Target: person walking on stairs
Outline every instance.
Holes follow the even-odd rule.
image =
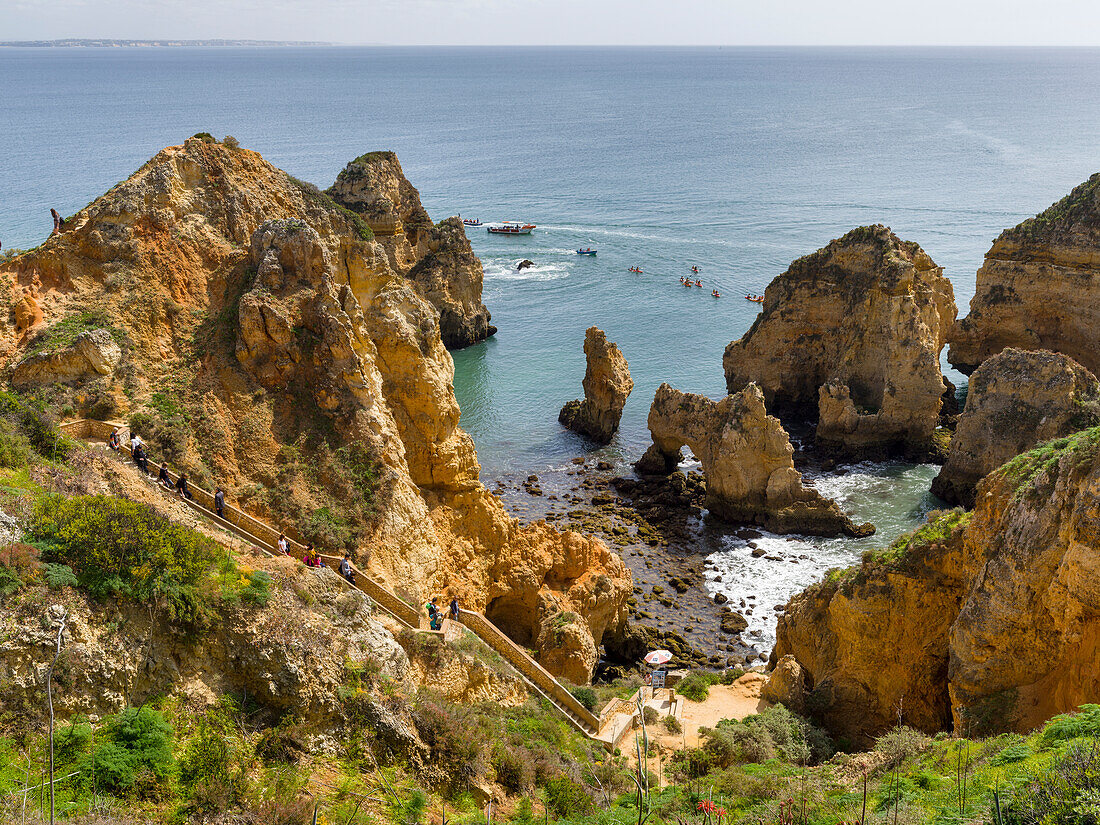
[[[343,559],[339,566],[339,574],[352,585],[355,586],[355,575],[351,565],[349,552],[345,552]]]
[[[218,486],[215,491],[214,497],[215,513],[221,518],[225,519],[225,494],[222,488]]]

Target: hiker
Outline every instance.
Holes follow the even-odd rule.
[[[159,471],[157,482],[169,490],[172,490],[174,486],[169,476],[168,470],[166,462],[162,462]]]
[[[113,451],[119,451],[121,447],[120,438],[118,428],[114,428],[107,441],[107,447]]]
[[[339,574],[352,585],[355,586],[355,579],[354,572],[351,565],[349,552],[345,552],[343,559],[339,566]]]
[[[439,614],[438,601],[438,597],[433,597],[425,606],[428,614],[430,630],[438,630],[441,623],[441,619]]]
[[[450,605],[450,618],[454,621],[458,622],[460,611],[457,596],[453,596]]]
[[[144,445],[139,441],[138,445],[132,450],[132,458],[134,462],[141,470],[149,475],[148,458]]]
[[[214,498],[215,512],[219,517],[224,518],[225,516],[225,493],[219,485],[215,491]]]
[[[191,501],[193,498],[188,488],[187,478],[185,473],[181,473],[178,478],[175,487],[181,498],[184,498]]]
[[[277,545],[280,553],[286,555],[290,554],[288,542],[284,533],[280,533]]]
[[[142,446],[143,442],[139,434],[135,433],[131,433],[131,452],[135,451]]]
[[[306,544],[306,552],[303,561],[308,567],[315,568],[322,568],[326,566],[320,558],[318,553],[314,548],[312,542]]]

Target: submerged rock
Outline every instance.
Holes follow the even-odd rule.
[[[778,419],[767,414],[761,390],[754,383],[718,402],[701,395],[682,393],[663,383],[657,390],[647,423],[654,441],[639,465],[669,472],[678,463],[682,446],[688,445],[700,461],[706,480],[706,506],[713,515],[725,521],[761,524],[774,532],[831,536],[844,535],[870,535],[873,525],[855,526],[833,501],[802,485],[801,474],[794,469],[793,448]]]
[[[929,256],[915,243],[903,242],[886,227],[878,225],[855,229],[812,254],[797,260],[768,286],[760,316],[747,333],[727,347],[723,360],[728,390],[733,394],[752,382],[759,384],[769,408],[781,417],[817,419],[817,442],[839,455],[855,458],[875,458],[898,453],[921,458],[933,450],[933,433],[939,421],[945,385],[938,358],[956,313],[952,286]]]
[[[587,363],[586,373],[583,381],[584,399],[568,402],[559,413],[559,421],[568,428],[585,435],[600,443],[608,443],[618,428],[626,401],[634,386],[629,371],[627,362],[616,344],[608,341],[604,332],[596,327],[590,327],[586,332],[584,347]]]
[[[988,473],[1039,443],[1067,435],[1100,422],[1100,384],[1095,376],[1068,356],[1044,351],[1026,351],[1009,348],[983,362],[971,377],[965,410],[960,416],[947,461],[933,482],[931,492],[948,502],[973,507],[977,483]]]
[[[971,373],[980,363],[1007,347],[1030,350],[1042,349],[1065,353],[1094,374],[1100,374],[1100,172],[1073,189],[1071,193],[1035,217],[1001,233],[985,256],[985,261],[977,273],[976,288],[968,316],[960,320],[951,331],[948,361],[964,373]]]

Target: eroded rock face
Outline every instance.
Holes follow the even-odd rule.
[[[46,350],[26,357],[15,365],[11,380],[14,387],[23,388],[43,384],[80,382],[87,379],[110,375],[118,365],[122,356],[121,348],[107,329],[94,329],[79,334],[70,345]]]
[[[461,220],[454,216],[435,226],[421,203],[418,191],[406,178],[395,153],[383,151],[366,154],[348,164],[327,192],[337,203],[361,215],[385,250],[391,269],[407,277],[416,284],[420,292],[440,313],[440,326],[443,343],[450,348],[462,348],[491,336],[497,329],[490,324],[490,314],[482,302],[483,269],[480,260],[474,255]]]
[[[791,653],[805,671],[812,690],[808,699],[833,732],[865,742],[896,724],[896,708],[900,702],[905,723],[929,732],[951,728],[979,733],[1003,730],[1028,732],[1052,716],[1096,699],[1100,681],[1095,665],[1100,650],[1100,557],[1096,552],[1100,509],[1100,428],[1092,428],[1018,456],[979,482],[973,514],[956,510],[933,518],[928,525],[882,554],[867,554],[861,566],[832,577],[794,597],[779,620],[773,661]]]
[[[654,443],[638,471],[663,465],[664,472],[671,472],[679,460],[681,447],[687,444],[701,463],[706,479],[708,510],[722,520],[760,524],[777,533],[795,532],[826,536],[871,534],[873,525],[855,526],[837,505],[801,483],[801,474],[794,469],[792,445],[778,419],[767,414],[762,391],[754,383],[718,402],[701,395],[680,392],[663,383],[658,389],[647,421]]]
[[[996,239],[977,274],[976,291],[967,317],[960,320],[951,332],[948,359],[959,370],[969,374],[982,362],[1007,347],[1030,350],[1042,349],[1065,353],[1094,374],[1100,374],[1100,172],[1039,215],[1005,231]]]
[[[607,444],[618,429],[624,405],[634,386],[629,371],[627,362],[616,344],[608,341],[604,332],[596,327],[590,327],[586,332],[584,347],[587,364],[583,385],[585,399],[568,402],[559,413],[559,421],[568,428],[585,435],[600,443]]]
[[[440,333],[446,347],[456,349],[471,345],[495,334],[497,327],[490,325],[491,315],[481,301],[483,281],[483,270],[480,260],[475,256],[460,218],[451,217],[434,226],[429,233],[426,252],[408,272],[407,277],[419,287],[421,294],[440,311]]]
[[[1100,422],[1100,383],[1090,372],[1067,356],[1046,351],[1027,351],[1008,348],[984,362],[971,376],[965,409],[960,416],[947,461],[932,484],[933,493],[951,503],[973,507],[977,482],[1005,462],[1040,443],[1071,434]]]
[[[799,259],[767,287],[761,315],[746,334],[728,346],[723,360],[729,392],[737,392],[752,381],[760,386],[769,408],[781,415],[818,419],[817,443],[846,457],[879,457],[894,453],[922,456],[932,451],[932,435],[938,424],[945,385],[939,366],[939,355],[956,314],[952,286],[929,256],[915,243],[901,241],[886,227],[878,225],[855,229],[817,252]]]
[[[391,263],[382,244],[361,239],[351,218],[250,151],[194,139],[162,151],[139,171],[74,217],[71,229],[28,254],[0,263],[0,271],[20,288],[40,282],[40,303],[49,323],[89,306],[106,307],[112,323],[133,341],[135,370],[124,397],[119,376],[105,377],[115,395],[141,405],[188,370],[188,395],[177,399],[211,428],[212,439],[191,439],[185,461],[201,462],[229,490],[242,490],[284,478],[286,449],[304,434],[323,434],[328,450],[361,449],[378,463],[377,517],[361,548],[361,563],[413,604],[452,589],[470,610],[491,610],[492,603],[532,605],[533,611],[499,611],[501,629],[516,638],[538,641],[546,616],[572,611],[592,639],[577,655],[554,653],[563,668],[578,675],[607,631],[623,621],[632,583],[623,562],[600,542],[540,524],[521,527],[481,485],[474,443],[461,428],[453,387],[453,363],[440,338],[440,314]],[[278,490],[307,513],[330,503],[296,481]],[[11,349],[10,362],[21,358],[20,331],[0,317],[0,334]],[[117,301],[117,284],[133,284],[134,302]],[[269,517],[262,502],[252,501],[258,516]]]

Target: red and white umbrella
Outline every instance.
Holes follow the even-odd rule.
[[[655,666],[664,664],[670,661],[673,657],[673,655],[670,651],[661,649],[663,650],[656,650],[649,653],[644,657],[644,661]]]

